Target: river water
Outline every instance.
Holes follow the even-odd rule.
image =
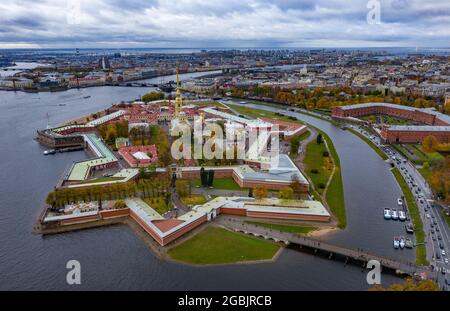
[[[242,290],[367,290],[366,275],[358,266],[343,266],[343,263],[305,254],[292,250],[284,250],[276,262],[269,263],[199,267],[187,266],[158,259],[127,226],[121,225],[43,237],[30,232],[40,211],[46,195],[53,187],[65,168],[73,161],[87,158],[84,152],[65,153],[45,157],[42,153],[45,149],[33,140],[36,130],[46,128],[48,112],[51,125],[105,108],[123,100],[132,100],[147,92],[151,88],[111,87],[96,87],[52,93],[0,92],[0,144],[1,148],[0,175],[0,290]],[[383,221],[383,206],[394,206],[400,191],[386,164],[363,142],[355,136],[328,123],[308,116],[296,115],[301,119],[323,129],[333,140],[340,157],[344,182],[348,224],[347,229],[330,237],[329,240],[345,245],[366,248],[379,254],[397,258],[414,259],[414,252],[409,250],[395,251],[392,247],[392,237],[404,233],[402,223]],[[66,262],[73,259],[80,261],[82,272],[82,284],[77,286],[66,285]],[[400,279],[383,273],[382,281],[385,286]],[[201,74],[185,74],[182,79]],[[161,78],[156,78],[148,82],[158,83]]]

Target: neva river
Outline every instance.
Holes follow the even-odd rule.
[[[120,225],[42,237],[31,233],[33,225],[41,209],[47,193],[52,190],[58,178],[72,161],[86,158],[84,152],[64,153],[51,156],[43,156],[44,148],[33,140],[37,129],[46,128],[48,112],[52,125],[105,108],[121,101],[132,100],[149,91],[149,88],[97,87],[53,93],[0,92],[0,253],[0,290],[233,290],[367,290],[366,274],[358,267],[305,254],[292,250],[284,250],[276,262],[245,265],[194,267],[163,261],[154,256],[141,240],[125,225]],[[414,252],[409,250],[395,251],[392,247],[392,237],[404,233],[403,225],[398,222],[383,221],[383,207],[395,206],[400,190],[389,171],[389,167],[359,138],[328,123],[308,116],[296,115],[302,119],[326,131],[333,140],[340,156],[344,181],[348,224],[348,229],[328,238],[336,243],[368,249],[382,255],[399,258],[414,259]],[[66,285],[66,262],[73,259],[80,261],[82,273],[82,284],[77,286]],[[390,275],[382,275],[382,281],[385,286],[400,279]],[[182,79],[202,74],[184,74]],[[150,81],[157,83],[162,79],[156,78]],[[173,76],[164,80],[174,80]]]

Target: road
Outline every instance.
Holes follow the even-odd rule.
[[[385,152],[389,157],[393,163],[399,170],[407,183],[416,200],[420,213],[426,238],[427,259],[434,268],[439,271],[438,276],[438,282],[444,290],[449,290],[445,280],[447,273],[450,273],[450,268],[448,256],[450,249],[450,230],[438,208],[433,203],[433,195],[429,186],[414,164],[413,164],[396,150],[388,145],[383,145],[379,137],[372,135],[361,129],[355,126],[348,125],[359,132],[371,140]]]
[[[446,255],[450,249],[450,234],[449,229],[438,210],[429,203],[432,201],[432,193],[426,182],[413,164],[409,162],[390,146],[384,146],[381,142],[379,138],[364,131],[350,124],[348,126],[358,131],[371,140],[392,159],[394,155],[396,159],[400,159],[399,163],[393,161],[404,177],[408,181],[408,185],[415,195],[421,215],[422,221],[424,225],[424,230],[427,236],[426,240],[427,258],[432,266],[441,272],[448,273],[450,267],[446,261],[447,257],[442,255],[439,244],[441,243]],[[265,110],[274,111],[286,115],[295,117],[297,112],[315,116],[324,119],[331,120],[331,117],[302,109],[296,108],[292,108],[288,110],[286,106],[280,106],[278,110],[275,105],[269,106],[247,104],[244,106]],[[442,273],[438,273],[439,277],[438,281],[442,288],[449,289],[445,281],[445,275]],[[344,190],[346,195],[346,206],[354,203],[348,200],[349,194],[353,196],[354,192],[349,193]],[[340,152],[340,140],[334,140],[335,146]],[[345,158],[340,153],[341,163],[345,167]],[[231,101],[225,101],[224,104],[231,103],[237,105],[241,104]],[[438,251],[440,253],[439,258],[435,258]],[[344,186],[347,184],[344,175]],[[352,217],[348,212],[347,218]],[[358,221],[361,222],[362,218],[358,217]],[[369,191],[364,195],[371,195]],[[382,175],[381,170],[377,174]],[[430,227],[432,222],[434,229]],[[370,175],[366,173],[366,178]],[[384,187],[389,187],[386,183]],[[366,215],[370,212],[366,210]],[[429,213],[430,218],[426,218]],[[433,234],[431,229],[435,230]],[[360,184],[365,181],[361,180]],[[375,184],[371,181],[372,186]],[[438,239],[440,234],[441,240]],[[350,139],[346,136],[346,140]],[[342,172],[345,173],[345,168]],[[436,226],[433,222],[436,221]]]

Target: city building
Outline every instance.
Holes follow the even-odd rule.
[[[417,108],[385,103],[366,103],[346,106],[332,107],[332,117],[339,120],[347,120],[351,121],[363,116],[376,115],[381,114],[403,119],[407,119],[425,125],[384,125],[380,132],[380,136],[385,142],[392,143],[421,143],[426,136],[433,135],[442,143],[448,143],[450,140],[450,116],[441,113],[431,108]]]

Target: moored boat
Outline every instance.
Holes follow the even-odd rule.
[[[391,212],[389,208],[385,208],[384,211],[384,218],[387,220],[391,219]]]

